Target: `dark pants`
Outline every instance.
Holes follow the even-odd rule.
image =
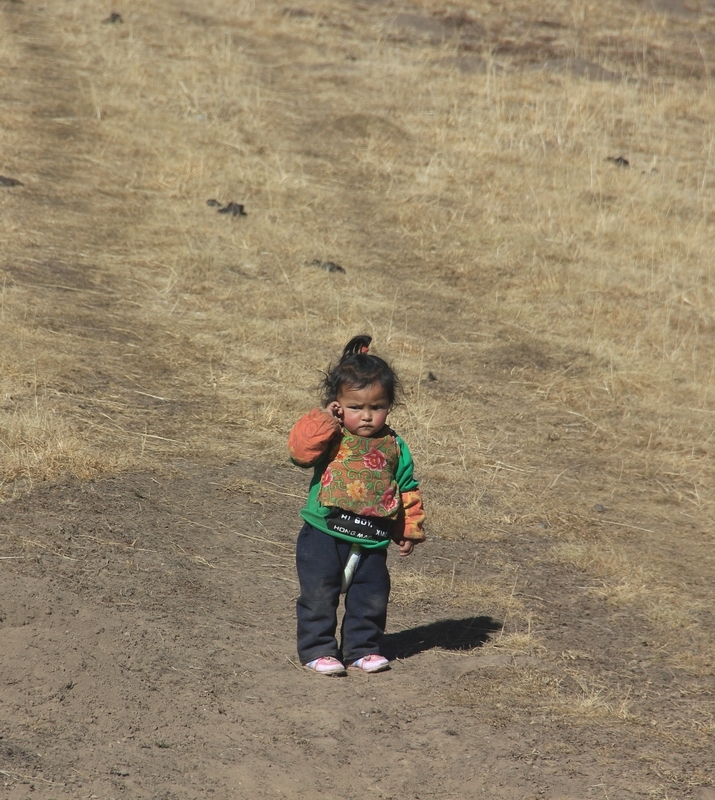
[[[341,646],[336,639],[337,615],[343,571],[351,548],[351,543],[322,532],[305,523],[297,540],[296,561],[301,593],[297,601],[297,640],[299,657],[302,664],[323,656],[332,656],[348,663],[370,654],[379,653],[379,643],[385,629],[387,605],[390,591],[390,578],[386,563],[387,548],[362,550],[360,562],[345,596],[345,610],[341,631]]]

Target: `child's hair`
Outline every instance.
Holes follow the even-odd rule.
[[[347,344],[337,365],[329,367],[322,384],[323,403],[325,407],[335,401],[343,388],[355,389],[359,390],[374,384],[379,384],[385,391],[391,407],[395,402],[396,396],[401,390],[400,380],[390,365],[383,359],[368,352],[372,339],[369,335],[359,335],[352,338]]]

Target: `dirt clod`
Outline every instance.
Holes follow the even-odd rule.
[[[244,209],[244,206],[245,205],[233,202],[229,202],[226,206],[218,209],[218,213],[223,214],[234,216],[248,216]]]
[[[23,186],[23,183],[16,179],[1,175],[0,176],[0,187],[8,187]]]

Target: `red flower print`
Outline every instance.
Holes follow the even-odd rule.
[[[324,488],[328,487],[332,482],[333,478],[332,469],[326,469],[322,476],[321,481],[321,487]]]
[[[384,468],[387,462],[387,459],[384,453],[377,449],[373,448],[363,457],[363,462],[368,469],[379,472]]]
[[[389,513],[398,507],[399,501],[396,495],[395,488],[391,486],[386,489],[380,501],[380,505]]]
[[[377,517],[381,516],[380,511],[376,506],[369,506],[371,507],[366,507],[357,512],[360,516],[373,517]]]

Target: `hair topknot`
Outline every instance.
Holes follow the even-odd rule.
[[[326,406],[335,401],[343,388],[355,389],[359,390],[374,384],[380,384],[385,391],[390,405],[394,404],[396,396],[401,389],[400,381],[393,368],[383,359],[368,352],[373,337],[364,334],[353,337],[346,345],[338,364],[328,368],[322,386],[324,406]]]
[[[357,354],[367,354],[372,341],[372,337],[363,334],[354,337],[348,342],[343,351],[340,361],[341,363],[351,356]]]

